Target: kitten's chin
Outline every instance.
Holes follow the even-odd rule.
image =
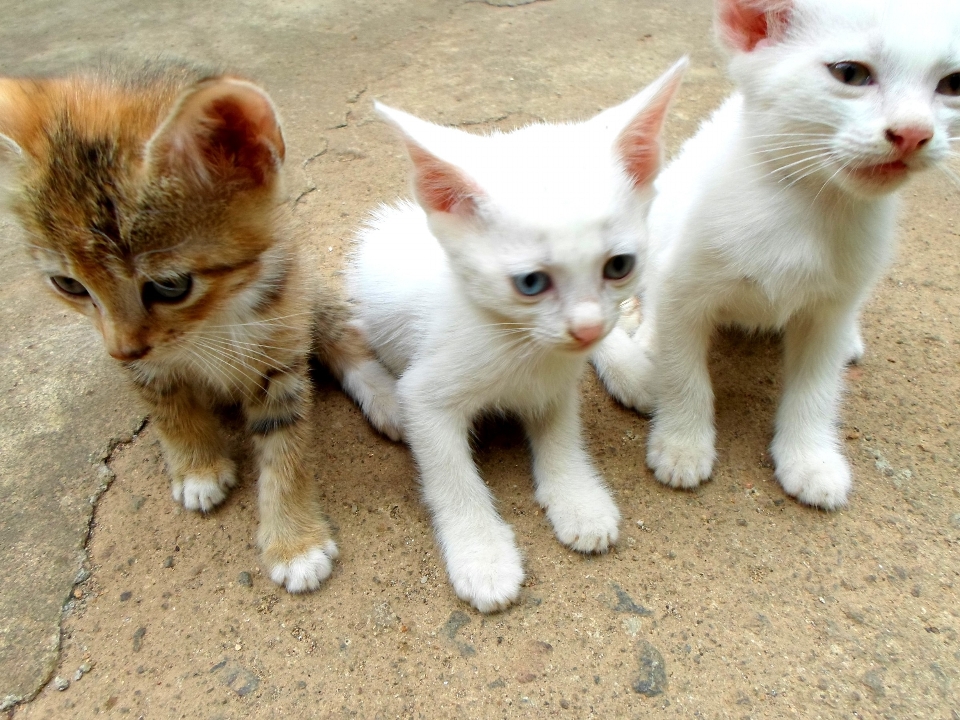
[[[843,170],[844,184],[859,194],[870,195],[881,195],[890,193],[898,189],[910,177],[911,169],[903,160],[874,165],[847,168]]]

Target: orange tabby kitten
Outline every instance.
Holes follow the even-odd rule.
[[[315,589],[329,575],[338,552],[321,509],[318,487],[303,462],[308,407],[312,399],[307,360],[313,348],[383,433],[400,437],[391,379],[381,370],[350,323],[346,307],[319,287],[282,223],[279,173],[286,149],[276,112],[266,92],[245,80],[183,65],[158,65],[135,72],[101,72],[58,79],[0,79],[0,193],[27,233],[29,251],[53,292],[91,320],[103,336],[107,351],[125,367],[150,408],[163,442],[174,498],[188,509],[207,511],[222,501],[237,479],[213,410],[218,403],[241,403],[259,462],[259,543],[270,578],[293,592]]]

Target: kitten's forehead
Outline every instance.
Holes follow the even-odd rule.
[[[869,53],[878,58],[888,57],[899,63],[913,63],[927,66],[934,61],[960,63],[960,3],[955,0],[812,0],[799,0],[795,10],[795,22],[803,37],[819,42],[843,44],[847,52]]]
[[[625,173],[613,157],[612,138],[591,133],[585,124],[535,125],[522,128],[511,133],[486,137],[460,164],[490,198],[491,205],[506,215],[544,229],[603,224],[608,220],[631,187]]]

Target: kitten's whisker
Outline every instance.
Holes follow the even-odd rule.
[[[843,171],[846,167],[845,165],[841,165],[823,184],[811,202],[811,208],[823,191],[832,181],[839,173]]]
[[[805,155],[809,158],[819,157],[833,152],[828,150],[820,150],[812,154],[809,148],[801,151],[780,155],[760,161],[750,165],[745,166],[740,169],[751,169],[774,163],[780,160],[784,160],[801,155]],[[804,161],[804,157],[787,165],[778,166],[778,169],[785,169]]]
[[[798,142],[794,141],[778,143],[758,143],[752,144],[756,149],[749,152],[748,155],[754,155],[763,152],[771,152],[801,148],[820,149],[818,148],[830,147],[834,142],[825,140],[823,141],[808,141]]]
[[[260,319],[252,321],[205,326],[211,329],[225,329],[239,327],[255,326],[259,325],[277,327],[289,327],[292,329],[301,329],[297,326],[290,326],[281,324],[277,321],[314,314],[314,310],[305,311],[277,317]]]
[[[251,382],[256,384],[263,378],[262,373],[258,373],[252,368],[241,360],[220,349],[200,343],[196,343],[194,347],[200,348],[213,355],[205,355],[210,361],[215,361],[222,367],[228,367]],[[235,385],[248,399],[253,400],[254,398],[252,394],[246,386],[233,377],[231,378]],[[226,376],[230,379],[230,374]]]
[[[244,367],[256,373],[257,377],[262,377],[263,373],[254,365],[250,361],[263,365],[275,370],[282,370],[286,368],[269,355],[260,351],[238,348],[226,342],[215,343],[205,340],[194,341],[197,346],[212,350],[217,351],[239,363]]]
[[[255,346],[244,348],[235,347],[237,345],[224,341],[209,342],[209,338],[205,344],[209,346],[218,348],[239,359],[246,360],[250,360],[265,365],[271,369],[279,371],[285,370],[286,366],[269,354],[260,350]],[[256,371],[256,368],[244,362],[245,365]]]
[[[194,348],[188,348],[188,352],[202,362],[207,369],[207,375],[212,378],[218,378],[227,382],[229,386],[239,392],[250,401],[255,399],[245,383],[241,382],[234,374],[225,369],[232,367],[229,363],[220,358],[211,356],[198,351]]]

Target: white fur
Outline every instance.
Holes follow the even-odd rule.
[[[231,461],[221,460],[222,468],[218,474],[201,475],[197,474],[189,474],[181,480],[174,478],[171,482],[172,495],[175,501],[182,504],[188,510],[198,510],[205,513],[210,511],[225,500],[229,492],[237,483],[235,466]]]
[[[291,593],[306,592],[316,590],[322,582],[331,575],[333,567],[333,562],[339,555],[338,547],[331,539],[321,546],[312,547],[302,554],[296,557],[288,563],[278,563],[270,569],[271,580],[277,584],[282,585]]]
[[[892,259],[898,188],[904,177],[878,182],[856,176],[851,170],[902,159],[886,132],[906,127],[928,128],[933,138],[903,159],[910,174],[944,160],[960,129],[960,98],[935,93],[939,79],[960,71],[960,5],[953,0],[906,2],[902,0],[752,0],[753,7],[790,8],[785,31],[748,49],[734,49],[730,72],[740,89],[708,120],[656,183],[658,194],[649,216],[650,244],[643,282],[644,322],[632,339],[619,329],[610,335],[596,357],[601,376],[616,399],[643,412],[654,411],[647,460],[661,482],[677,487],[694,487],[711,474],[714,461],[713,397],[706,364],[708,342],[716,325],[734,324],[750,329],[783,331],[785,360],[784,389],[771,450],[781,486],[802,502],[832,510],[846,503],[851,484],[850,469],[841,452],[836,430],[843,364],[864,355],[857,319],[859,308]],[[851,60],[870,66],[876,83],[859,87],[841,83],[825,66]],[[721,19],[725,7],[748,4],[748,0],[718,0]]]
[[[471,193],[464,204],[450,211],[404,203],[379,209],[360,236],[346,279],[364,331],[384,365],[397,376],[404,431],[421,471],[424,498],[430,510],[451,583],[458,595],[484,613],[504,608],[518,598],[524,571],[512,529],[501,519],[472,459],[469,438],[476,417],[489,412],[516,414],[524,423],[531,444],[536,495],[561,542],[581,552],[603,552],[617,540],[620,512],[584,449],[578,413],[578,384],[590,348],[579,345],[572,334],[591,327],[602,337],[616,324],[619,304],[636,290],[637,269],[621,280],[604,279],[604,264],[614,255],[639,253],[639,229],[649,200],[649,182],[635,183],[623,168],[616,140],[633,119],[662,104],[654,133],[685,63],[680,63],[645,93],[582,124],[529,126],[511,133],[480,137],[437,126],[387,108],[380,109],[405,135],[412,154],[429,154],[431,167],[444,167],[445,181]],[[553,287],[532,299],[520,295],[510,278],[536,271],[549,272]]]

